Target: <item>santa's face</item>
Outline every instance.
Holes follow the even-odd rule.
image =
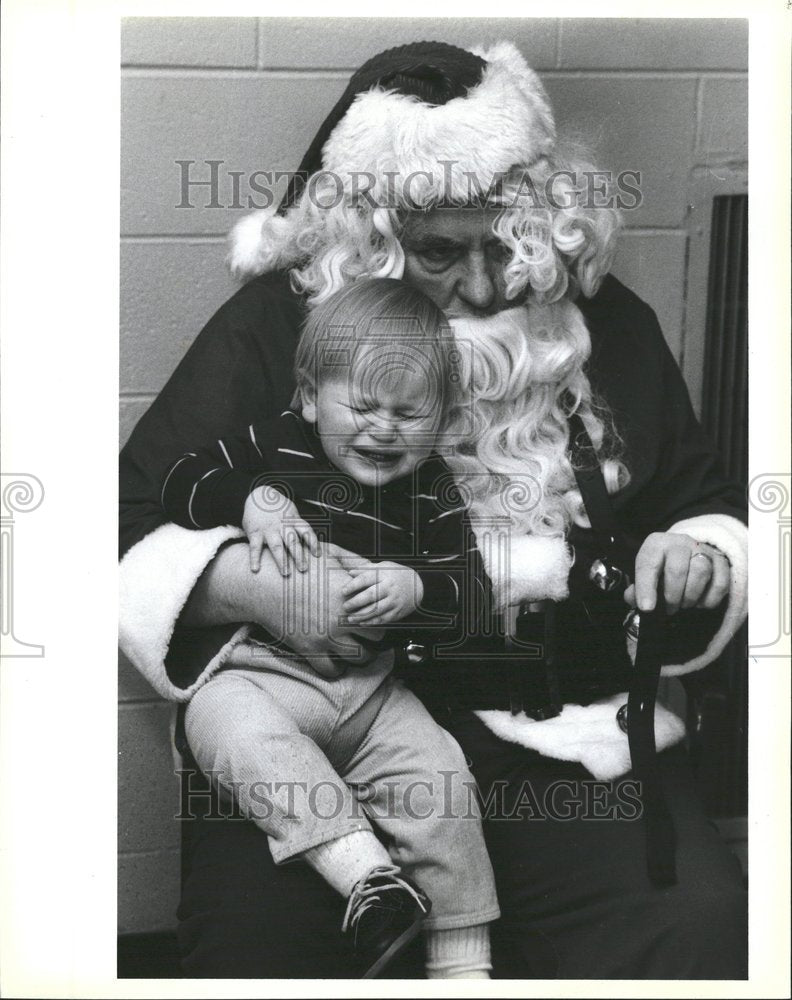
[[[462,316],[489,316],[520,303],[515,300],[507,300],[505,294],[504,265],[511,256],[510,251],[494,234],[492,228],[498,213],[496,209],[462,207],[435,209],[429,212],[411,212],[400,240],[405,254],[404,280],[425,293],[450,318]]]

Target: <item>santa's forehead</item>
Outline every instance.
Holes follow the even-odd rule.
[[[493,226],[501,211],[496,208],[483,208],[479,206],[461,206],[450,208],[438,208],[428,212],[412,211],[406,214],[403,234],[409,238],[434,237],[446,238],[460,242],[470,242],[482,237],[487,238],[492,237]]]

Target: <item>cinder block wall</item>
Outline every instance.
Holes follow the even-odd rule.
[[[642,171],[643,205],[629,213],[614,273],[655,307],[667,338],[678,358],[704,331],[685,328],[689,183],[697,168],[741,165],[747,158],[747,24],[744,20],[540,19],[129,18],[122,25],[121,373],[120,432],[122,443],[208,318],[236,287],[224,270],[225,234],[246,209],[252,191],[246,179],[256,170],[295,170],[317,127],[343,90],[350,73],[374,52],[409,41],[431,37],[468,47],[511,38],[545,80],[561,131],[569,128],[595,144],[603,169]],[[119,803],[119,931],[129,933],[172,928],[178,893],[177,799],[168,733],[170,710],[124,661],[120,668]],[[216,199],[210,185],[185,187],[184,181],[208,181],[217,170]]]

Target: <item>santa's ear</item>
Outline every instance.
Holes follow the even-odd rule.
[[[305,421],[311,423],[316,423],[317,418],[316,395],[316,386],[311,380],[305,380],[297,391],[298,405],[301,409],[302,416]]]

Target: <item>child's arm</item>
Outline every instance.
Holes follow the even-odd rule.
[[[416,534],[419,555],[402,563],[385,562],[375,563],[358,557],[341,561],[352,577],[341,593],[347,598],[343,609],[351,623],[390,624],[409,618],[419,627],[464,629],[475,634],[482,619],[492,606],[492,588],[479,551],[466,508],[447,467],[439,466],[439,476],[431,487],[426,487],[426,496]]]
[[[456,489],[447,491],[448,504],[433,517],[421,541],[421,561],[417,568],[424,587],[424,595],[419,611],[423,613],[422,625],[432,627],[432,617],[443,616],[448,624],[443,626],[471,634],[476,634],[483,618],[489,614],[493,604],[491,581],[485,569],[467,509]],[[459,498],[456,506],[451,505],[454,497]]]
[[[312,528],[301,518],[295,506],[279,489],[261,482],[266,475],[255,427],[251,425],[245,435],[218,440],[216,447],[189,452],[177,460],[165,474],[161,491],[161,501],[164,512],[173,522],[187,528],[204,529],[230,524],[242,527],[249,538],[251,569],[258,572],[263,545],[268,545],[282,574],[288,575],[290,559],[302,571],[307,565],[304,547],[317,555],[318,543]]]

